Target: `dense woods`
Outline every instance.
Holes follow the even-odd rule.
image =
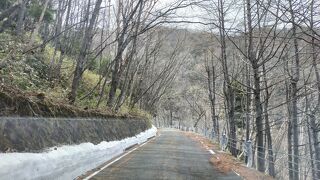
[[[0,85],[14,87],[27,91],[43,93],[46,98],[86,109],[98,109],[116,113],[143,112],[153,118],[154,124],[160,127],[187,127],[221,142],[223,135],[228,136],[228,149],[232,155],[246,162],[250,159],[243,148],[248,142],[252,142],[253,167],[274,177],[281,179],[320,179],[320,158],[319,131],[320,107],[319,12],[320,2],[313,0],[300,1],[288,0],[175,0],[164,2],[157,0],[86,0],[82,1],[70,0],[1,0],[0,5]],[[194,17],[182,17],[178,14],[184,12],[203,12]],[[189,25],[190,29],[181,28],[180,25]]]

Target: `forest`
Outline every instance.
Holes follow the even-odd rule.
[[[278,179],[320,179],[320,62],[319,58],[320,42],[320,2],[315,0],[241,0],[116,0],[0,0],[0,92],[7,88],[28,93],[36,93],[37,97],[85,110],[94,110],[116,114],[137,114],[151,118],[157,127],[168,127],[187,128],[211,137],[219,143],[224,135],[228,137],[228,149],[233,156],[247,162],[248,156],[243,148],[248,142],[252,142],[253,167]]]

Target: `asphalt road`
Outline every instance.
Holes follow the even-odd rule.
[[[91,179],[100,180],[104,179],[117,180],[151,180],[155,179],[190,180],[196,179],[203,180],[211,179],[224,180],[242,179],[234,173],[226,174],[222,174],[216,171],[213,166],[209,161],[211,154],[200,146],[200,143],[192,140],[186,136],[181,132],[170,129],[165,129],[160,131],[160,136],[158,136],[145,145],[137,149],[106,168]]]

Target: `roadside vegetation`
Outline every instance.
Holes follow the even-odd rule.
[[[44,116],[85,116],[81,112],[87,110],[93,110],[102,114],[107,114],[110,116],[125,116],[129,115],[146,117],[150,118],[150,115],[142,110],[137,108],[130,109],[125,106],[118,112],[114,112],[103,103],[96,109],[96,103],[98,100],[98,92],[96,89],[88,98],[83,98],[99,81],[98,67],[94,67],[84,72],[82,82],[77,97],[82,98],[73,105],[69,105],[68,99],[68,95],[72,80],[72,73],[74,70],[74,61],[72,56],[66,56],[61,66],[61,75],[59,79],[50,79],[50,62],[55,50],[51,45],[47,45],[43,50],[26,53],[24,51],[28,45],[28,35],[21,36],[17,36],[8,32],[4,32],[0,34],[1,57],[1,66],[0,70],[1,82],[1,93],[2,107],[6,105],[6,111],[1,111],[1,114],[9,116],[13,115]],[[48,107],[43,112],[37,108],[30,108],[38,106],[36,101],[42,102]],[[70,110],[63,113],[56,112],[57,107],[63,107]],[[43,42],[39,36],[37,43],[39,45]],[[72,111],[78,111],[78,113],[72,113]],[[107,91],[109,87],[105,87]],[[10,97],[10,100],[5,99]]]

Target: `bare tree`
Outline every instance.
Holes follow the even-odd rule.
[[[91,46],[94,26],[98,17],[100,8],[102,1],[103,0],[97,0],[95,4],[94,10],[93,10],[91,19],[90,19],[88,27],[85,30],[79,55],[77,61],[76,68],[74,72],[73,82],[72,83],[72,87],[69,98],[70,103],[72,104],[75,102],[76,98],[77,90],[79,86],[81,79],[83,73],[86,69],[88,59],[87,58],[88,51],[89,51]],[[86,15],[89,20],[89,10]],[[88,4],[88,10],[90,6],[90,0]]]
[[[21,35],[23,33],[24,25],[24,19],[26,10],[26,6],[27,0],[20,0],[19,3],[20,7],[18,17],[17,25],[16,29],[16,33],[17,35]]]
[[[212,57],[211,57],[210,61],[208,55],[206,55],[205,60],[205,65],[207,74],[208,88],[208,92],[210,103],[211,111],[211,115],[213,126],[214,133],[217,134],[216,136],[219,143],[219,135],[220,137],[219,128],[219,122],[216,115],[216,110],[215,106],[216,100],[216,75],[214,63]]]
[[[40,16],[38,21],[35,26],[34,30],[32,32],[31,37],[29,43],[29,47],[30,49],[33,45],[36,37],[38,35],[39,29],[41,25],[46,11],[48,6],[49,0],[46,0],[43,6],[43,9]]]

